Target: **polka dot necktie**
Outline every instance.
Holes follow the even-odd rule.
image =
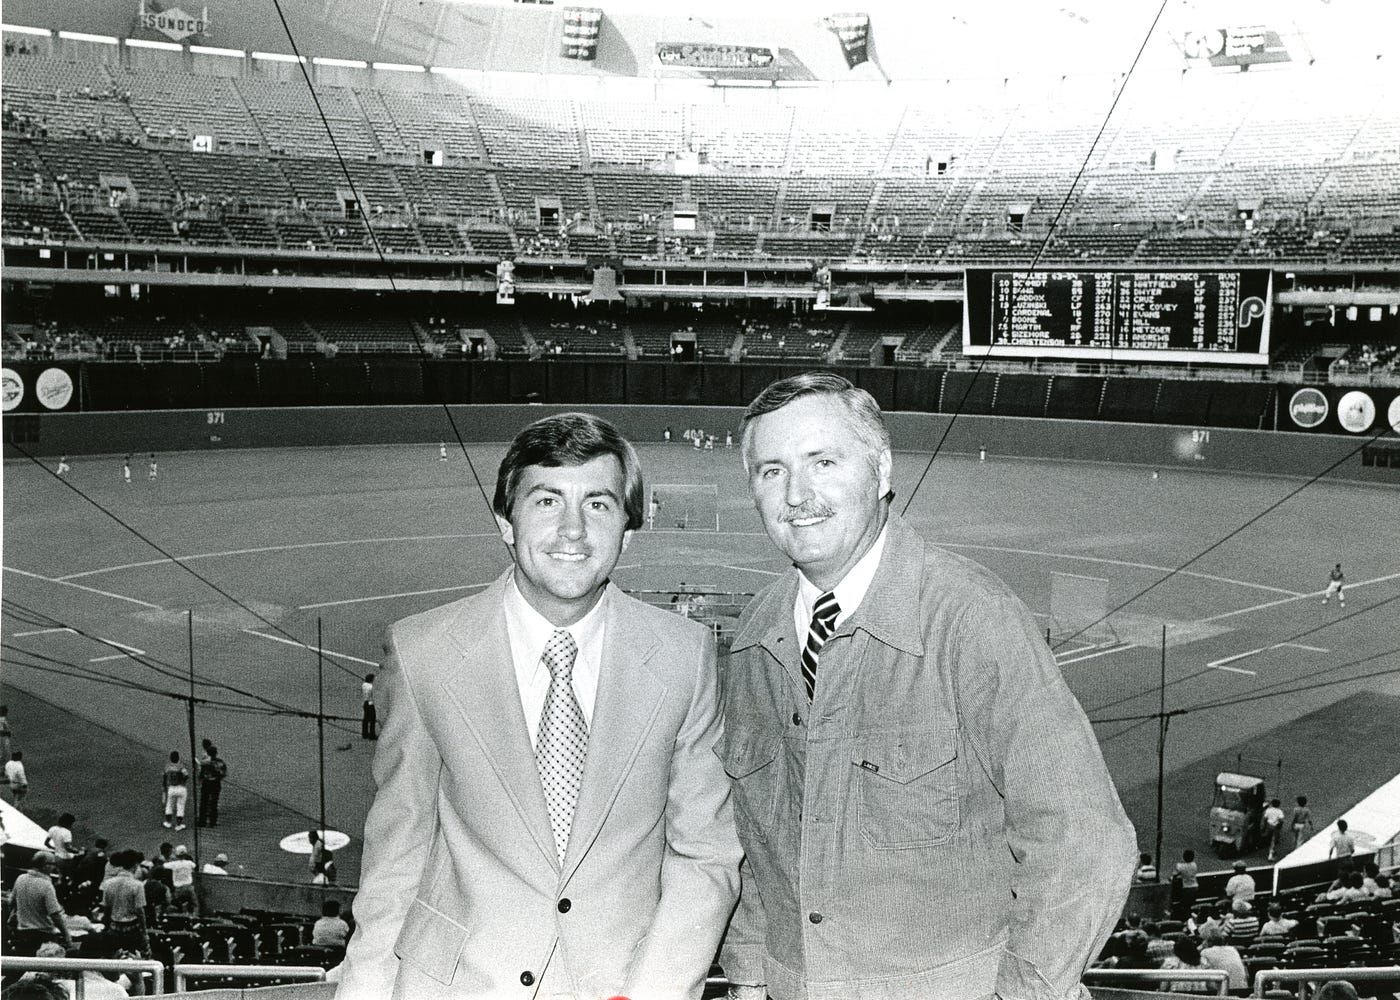
[[[559,859],[563,863],[574,811],[580,789],[588,738],[587,724],[572,687],[572,672],[577,653],[577,644],[567,631],[557,629],[547,644],[542,657],[551,677],[538,731],[536,754]]]
[[[809,700],[813,700],[819,655],[825,643],[832,634],[840,609],[833,593],[829,592],[821,595],[815,605],[808,636],[801,658],[802,672]]]

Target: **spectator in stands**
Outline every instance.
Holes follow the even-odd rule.
[[[325,850],[311,881],[318,885],[326,885],[335,884],[337,876],[336,868],[332,851]]]
[[[1158,870],[1151,853],[1141,853],[1139,859],[1139,863],[1135,877],[1138,883],[1154,883],[1158,881]]]
[[[165,868],[170,874],[172,888],[171,903],[175,907],[197,915],[199,907],[194,882],[195,864],[189,853],[189,849],[183,844],[175,848],[173,859],[165,863]]]
[[[330,899],[322,903],[321,917],[313,925],[311,944],[315,946],[323,946],[344,949],[349,938],[350,930],[348,923],[340,916],[341,904],[338,900]]]
[[[1228,943],[1225,932],[1220,929],[1212,928],[1201,932],[1201,967],[1218,969],[1227,973],[1229,977],[1228,988],[1232,991],[1243,991],[1249,987],[1249,977],[1240,954],[1236,947]]]
[[[63,981],[45,974],[30,974],[9,985],[0,995],[0,1000],[70,1000],[70,995],[65,988]]]
[[[201,874],[210,875],[229,875],[227,868],[229,859],[227,854],[221,852],[217,854],[212,862],[206,862],[201,869]]]
[[[1147,936],[1147,951],[1155,966],[1159,966],[1173,954],[1173,941],[1164,936],[1159,923],[1155,921],[1150,921],[1144,924],[1144,929]]]
[[[89,969],[81,973],[84,1000],[127,1000],[132,986],[132,980],[123,973],[105,974]],[[90,934],[83,942],[78,957],[107,960],[119,957],[113,941],[107,934]],[[73,980],[63,980],[66,988]]]
[[[1232,900],[1239,900],[1252,901],[1257,891],[1256,883],[1253,877],[1247,871],[1247,865],[1243,860],[1237,860],[1233,866],[1234,873],[1226,884],[1224,894]]]
[[[74,848],[72,829],[76,820],[73,814],[65,812],[61,814],[55,824],[48,829],[44,846],[52,852],[59,865],[60,870],[65,872],[71,869],[71,863],[82,853],[81,849]]]
[[[1384,874],[1378,874],[1375,879],[1376,887],[1372,892],[1372,897],[1380,899],[1388,899],[1393,898],[1393,894],[1392,881],[1390,877]]]
[[[138,850],[117,851],[112,860],[118,869],[118,874],[104,883],[102,895],[102,909],[107,927],[115,948],[130,951],[143,957],[149,955],[149,942],[147,930],[144,887],[137,874],[142,859]]]
[[[138,878],[142,881],[146,914],[147,926],[151,926],[162,920],[170,907],[170,890],[164,881],[155,875],[153,862],[149,861],[142,861],[137,871]]]
[[[65,948],[72,948],[73,941],[66,923],[64,910],[58,900],[54,882],[58,869],[56,857],[47,850],[36,851],[29,870],[18,877],[14,885],[11,905],[16,917],[14,944],[15,955],[35,955],[40,945],[48,941],[61,940]]]
[[[768,385],[744,414],[740,446],[753,500],[770,539],[794,567],[751,604],[725,670],[725,767],[736,780],[748,869],[720,959],[739,998],[806,996],[817,984],[829,995],[876,993],[892,998],[939,995],[1068,996],[1078,993],[1081,973],[1110,933],[1131,884],[1136,845],[1092,732],[1024,605],[987,570],[930,546],[891,507],[893,463],[889,437],[876,400],[838,375],[808,372]],[[877,726],[886,736],[861,739],[853,775],[849,742],[767,739],[817,722],[859,733]],[[828,927],[820,904],[808,909],[807,871],[823,873],[818,898],[836,909]],[[912,734],[930,729],[947,735],[937,749]],[[832,819],[814,838],[812,815]],[[953,758],[982,762],[954,773]],[[745,749],[772,745],[766,761]]]
[[[1284,916],[1282,905],[1276,902],[1270,904],[1268,908],[1268,920],[1260,927],[1259,938],[1276,937],[1288,937],[1298,925],[1298,921]]]
[[[1332,980],[1322,985],[1314,996],[1314,1000],[1359,1000],[1359,993],[1355,986],[1344,980]]]
[[[1340,894],[1340,901],[1348,903],[1363,902],[1369,899],[1370,895],[1364,887],[1364,877],[1361,871],[1353,871],[1348,875],[1346,884]]]
[[[8,762],[13,751],[12,740],[13,735],[8,715],[8,706],[0,703],[0,760]]]
[[[1373,895],[1377,887],[1376,877],[1380,874],[1379,866],[1373,861],[1369,861],[1363,864],[1362,872],[1363,876],[1362,887],[1368,894]]]
[[[10,758],[5,765],[5,771],[6,781],[10,790],[14,804],[18,807],[28,793],[29,785],[21,751],[15,750],[10,754]]]
[[[1271,861],[1275,860],[1279,845],[1284,822],[1284,813],[1279,799],[1273,798],[1265,809],[1262,816],[1262,830],[1265,841],[1268,847],[1267,859]]]
[[[1162,961],[1161,968],[1169,970],[1199,970],[1203,969],[1199,948],[1196,941],[1189,937],[1182,937],[1173,942],[1172,955]],[[1160,988],[1162,992],[1183,993],[1209,993],[1212,989],[1204,982],[1182,980],[1164,982]]]
[[[1336,824],[1336,829],[1331,838],[1328,855],[1328,859],[1335,858],[1339,859],[1352,857],[1355,852],[1355,840],[1352,834],[1348,832],[1348,822],[1344,819],[1339,819]]]
[[[1175,872],[1181,879],[1181,897],[1184,906],[1188,909],[1193,906],[1199,889],[1198,870],[1194,850],[1186,849],[1182,855],[1182,860],[1175,865]]]
[[[1225,920],[1224,929],[1230,943],[1239,948],[1247,948],[1260,934],[1261,926],[1251,904],[1243,899],[1236,899],[1232,905],[1232,912]]]

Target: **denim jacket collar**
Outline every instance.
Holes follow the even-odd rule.
[[[878,569],[864,599],[854,613],[841,625],[836,634],[848,634],[862,628],[876,639],[911,655],[923,656],[924,646],[919,617],[915,612],[923,584],[925,541],[896,513],[891,511],[888,518],[888,533]],[[753,613],[732,644],[732,650],[737,650],[761,644],[782,661],[780,639],[792,639],[792,610],[799,584],[797,568],[792,567],[762,595]]]

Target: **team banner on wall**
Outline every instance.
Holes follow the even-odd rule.
[[[868,14],[859,13],[833,14],[823,20],[826,26],[838,36],[848,68],[853,68],[868,61],[868,45],[870,22]]]
[[[1212,66],[1221,67],[1235,66],[1245,69],[1254,64],[1286,62],[1293,61],[1288,49],[1277,31],[1258,25],[1207,29],[1187,34],[1183,40],[1183,51],[1189,59],[1207,59]]]
[[[207,5],[199,15],[190,14],[168,0],[141,0],[138,10],[138,26],[146,30],[158,32],[177,42],[196,35],[201,36],[208,34],[209,20]]]
[[[594,61],[597,57],[597,50],[603,11],[595,8],[566,7],[563,11],[563,33],[561,43],[561,56],[575,60]]]
[[[668,42],[656,44],[656,59],[659,66],[712,70],[735,70],[758,69],[772,66],[777,58],[774,49],[768,46],[740,45],[713,43]]]

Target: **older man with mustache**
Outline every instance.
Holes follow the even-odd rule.
[[[722,679],[727,728],[718,750],[736,787],[736,817],[746,854],[740,902],[721,951],[733,996],[798,1000],[970,1000],[992,996],[1045,1000],[1086,996],[1079,979],[1121,912],[1136,858],[1136,844],[1086,717],[1066,685],[1029,612],[1002,582],[977,564],[929,545],[890,508],[893,454],[875,399],[840,376],[811,372],[774,383],[754,400],[743,419],[742,454],[754,501],[770,538],[795,567],[750,603]]]

